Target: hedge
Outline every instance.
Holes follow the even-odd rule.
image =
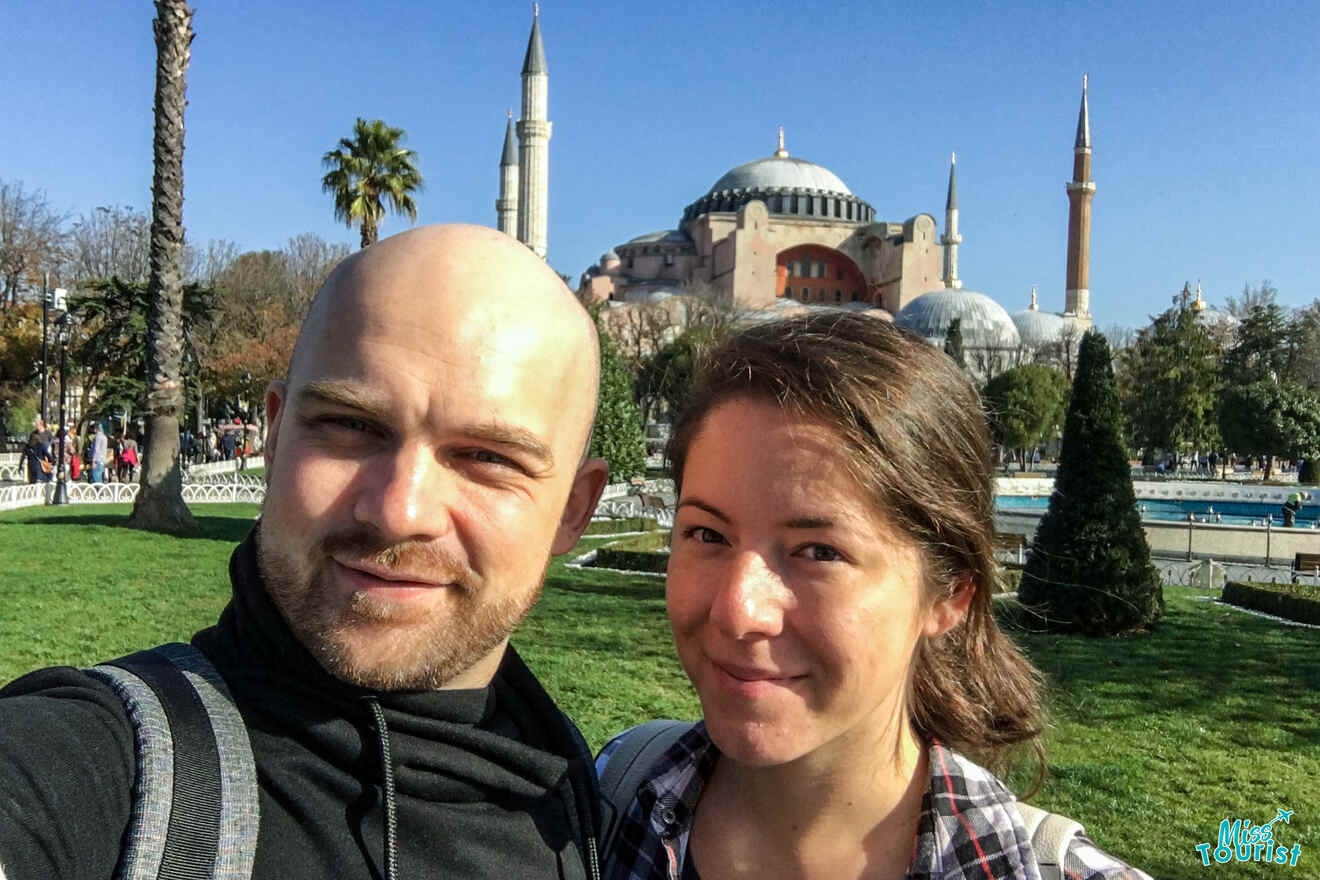
[[[1256,610],[1299,622],[1320,625],[1320,589],[1304,585],[1228,582],[1223,589],[1221,601],[1238,606]]]
[[[599,567],[635,571],[654,572],[665,573],[669,556],[667,550],[669,531],[655,531],[623,538],[598,549],[593,565]]]

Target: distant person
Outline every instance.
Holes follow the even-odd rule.
[[[703,720],[670,737],[667,750],[640,758],[626,733],[606,746],[597,762],[607,794],[613,793],[610,764],[621,753],[646,771],[620,790],[621,825],[604,857],[604,880],[732,877],[1039,878],[1040,864],[1059,856],[1065,878],[1145,878],[1073,832],[1039,852],[1013,791],[966,754],[993,759],[1015,744],[1033,749],[1043,770],[1038,672],[996,625],[991,597],[995,581],[993,462],[988,428],[976,392],[953,361],[915,335],[859,314],[818,314],[757,324],[722,342],[698,373],[687,409],[675,425],[668,448],[677,496],[665,600],[679,658],[700,699]]]
[[[34,421],[33,428],[28,437],[24,452],[28,484],[44,484],[43,496],[47,504],[51,501],[54,472],[54,454],[51,448],[50,433],[46,430],[45,421],[38,417]]]
[[[129,433],[123,439],[118,459],[118,478],[120,482],[130,482],[134,480],[139,463],[139,448],[136,439]]]
[[[237,737],[250,744],[255,792],[220,820],[244,826],[223,854],[214,840],[192,852],[175,851],[174,877],[237,876],[212,867],[253,852],[252,880],[471,878],[598,879],[599,806],[590,750],[508,641],[540,593],[550,555],[571,550],[591,518],[608,475],[605,462],[587,456],[597,389],[598,350],[592,319],[549,266],[521,243],[489,228],[444,226],[416,228],[358,251],[335,268],[309,308],[285,378],[266,390],[268,485],[260,519],[229,560],[233,597],[217,623],[192,639],[228,692],[213,691],[216,707],[231,701],[241,713]],[[162,835],[134,836],[135,730],[116,691],[86,671],[57,667],[32,673],[0,690],[0,874],[9,879],[101,880],[114,876],[128,845],[160,846]],[[174,771],[208,766],[205,755],[184,765],[181,748],[174,753]],[[154,587],[166,595],[177,585],[170,571],[160,570]]]
[[[109,439],[98,421],[94,426],[94,432],[91,443],[91,481],[94,484],[106,482],[106,468],[109,451]]]

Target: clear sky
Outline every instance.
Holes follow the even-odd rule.
[[[1095,180],[1090,300],[1097,324],[1143,325],[1190,279],[1215,304],[1268,277],[1289,306],[1320,298],[1314,265],[1320,220],[1317,149],[1320,144],[1320,4],[1086,3],[929,4],[744,2],[645,4],[546,0],[542,28],[550,77],[549,262],[575,279],[606,250],[637,235],[676,226],[683,210],[728,169],[774,151],[776,126],[785,126],[788,152],[831,168],[886,221],[931,212],[942,228],[949,153],[958,152],[962,279],[1016,312],[1037,283],[1043,309],[1063,308],[1067,201],[1081,75],[1089,72]],[[245,249],[279,248],[293,235],[308,231],[357,246],[357,233],[333,221],[330,198],[320,191],[321,159],[362,115],[406,129],[427,185],[419,200],[419,223],[461,221],[493,225],[506,108],[519,109],[521,65],[531,22],[531,3],[383,2],[197,2],[187,119],[184,219],[192,242],[225,237]],[[0,76],[0,178],[43,189],[54,206],[76,215],[106,203],[149,208],[154,60],[151,3],[113,0],[0,0],[5,55]],[[404,229],[406,219],[389,218],[382,233]]]

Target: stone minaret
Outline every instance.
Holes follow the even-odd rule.
[[[1091,179],[1091,160],[1092,154],[1087,97],[1087,79],[1084,74],[1081,103],[1075,140],[1073,180],[1066,185],[1070,207],[1069,214],[1065,313],[1089,320],[1089,255],[1091,228],[1091,205],[1096,186]]]
[[[958,247],[962,240],[958,230],[958,215],[956,181],[956,154],[951,154],[951,163],[946,203],[945,232],[939,241],[943,247],[943,273],[942,282],[947,289],[961,289],[962,283],[958,277]]]
[[[548,239],[548,147],[552,126],[548,119],[548,74],[539,26],[539,4],[534,6],[534,19],[522,71],[522,95],[521,118],[516,126],[519,139],[518,210],[517,238],[542,258],[546,258]]]
[[[500,176],[499,195],[496,203],[497,215],[497,228],[502,232],[514,237],[518,236],[518,194],[519,175],[518,160],[512,111],[509,110],[502,155],[500,162]]]

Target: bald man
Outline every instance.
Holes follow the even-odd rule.
[[[155,847],[161,864],[190,860],[239,869],[237,874],[186,873],[170,876],[249,876],[259,878],[596,877],[597,796],[588,748],[507,642],[539,594],[550,555],[569,551],[585,528],[607,479],[606,465],[586,455],[595,406],[598,360],[594,326],[559,278],[528,249],[490,228],[442,226],[417,229],[380,242],[340,263],[318,294],[300,333],[286,379],[268,388],[267,492],[259,523],[230,559],[233,598],[216,625],[197,634],[192,643],[221,676],[255,759],[256,792],[239,857],[206,838],[200,860],[174,836],[180,821],[143,832],[140,760],[144,736],[105,677],[66,668],[35,672],[0,691],[0,878],[109,878],[127,855]],[[215,814],[222,841],[245,814],[232,797]],[[176,767],[198,738],[172,716]]]

